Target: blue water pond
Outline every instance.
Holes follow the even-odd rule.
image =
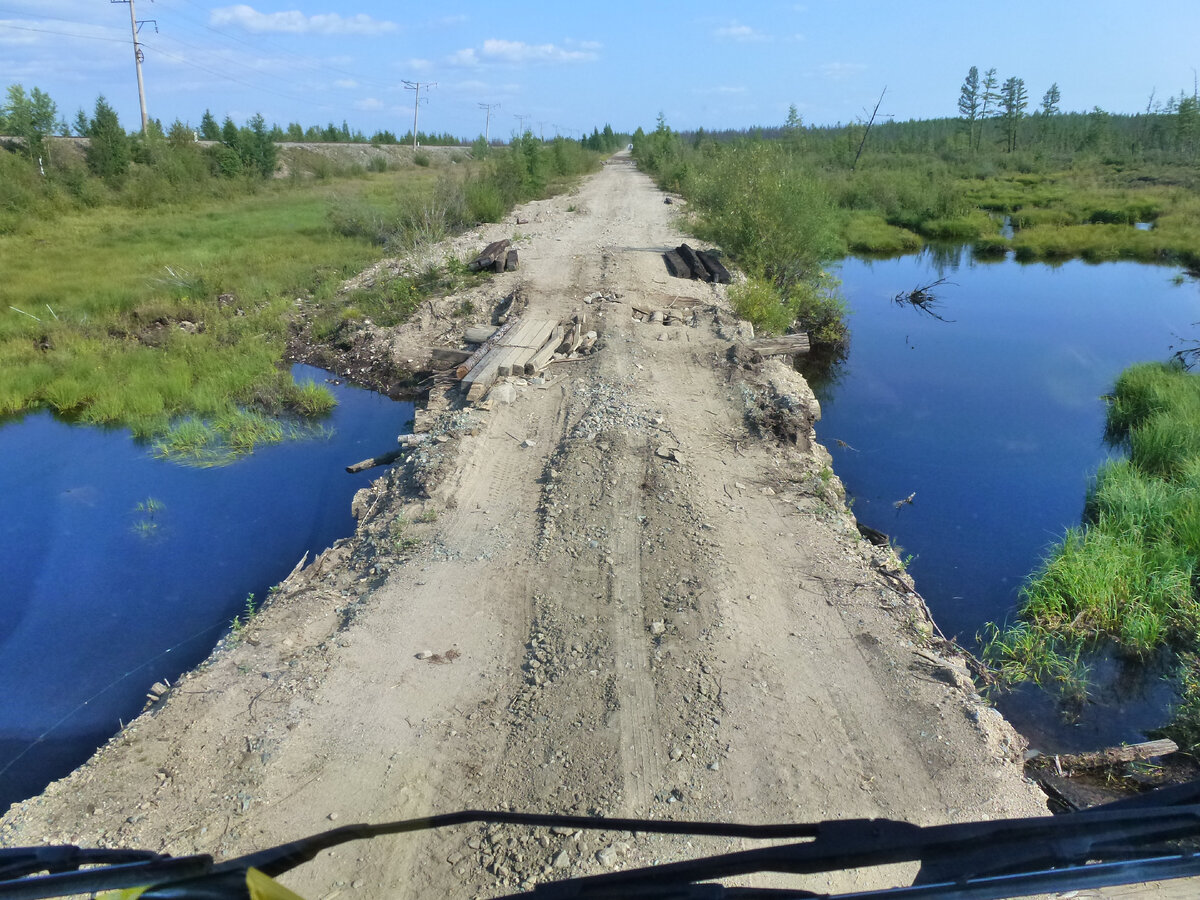
[[[259,600],[308,553],[312,556],[355,529],[349,502],[379,471],[348,475],[344,466],[395,448],[397,435],[410,430],[413,406],[367,391],[335,384],[338,405],[326,421],[327,435],[266,447],[226,468],[195,468],[155,459],[125,431],[68,425],[43,412],[0,427],[0,694],[0,810],[70,771],[142,708],[147,688],[157,680],[174,677],[203,660],[252,592]],[[296,379],[323,382],[328,373],[297,365]]]
[[[1196,337],[1200,292],[1175,269],[1130,263],[1021,265],[1013,261],[974,263],[968,251],[956,249],[878,261],[847,259],[840,268],[853,333],[849,358],[833,380],[817,387],[825,416],[816,428],[854,502],[853,511],[860,521],[892,536],[943,632],[971,648],[986,622],[1002,622],[1013,613],[1021,584],[1068,527],[1079,524],[1089,480],[1113,450],[1104,444],[1105,395],[1123,368],[1137,362],[1166,359],[1182,337]],[[1001,707],[1043,743],[1091,746],[1135,738],[1161,721],[1172,689],[1159,672],[1136,678],[1128,669],[1104,662],[1101,667],[1122,689],[1101,685],[1083,719],[1063,731],[1050,704],[1025,693]],[[936,317],[892,298],[945,276],[948,282],[934,289]],[[915,492],[912,504],[894,505]]]

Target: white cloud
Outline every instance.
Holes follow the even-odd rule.
[[[590,61],[598,58],[598,51],[601,45],[595,42],[580,43],[571,48],[559,46],[551,43],[537,44],[499,39],[486,39],[479,49],[465,48],[457,51],[448,58],[449,64],[467,67],[474,67],[486,64],[568,63]]]
[[[429,70],[433,65],[430,60],[418,58],[412,58],[405,61],[400,68],[421,72]]]
[[[855,76],[866,70],[867,67],[863,64],[853,63],[833,62],[822,65],[820,68],[821,73],[827,78],[833,80],[841,80]]]
[[[714,35],[719,38],[727,39],[738,42],[758,42],[770,40],[769,36],[747,25],[742,24],[735,21],[725,26],[719,27],[714,30]]]
[[[358,82],[352,79],[340,79],[333,82],[334,86],[343,89],[352,89],[358,87]]]
[[[365,111],[378,111],[385,108],[385,104],[377,98],[370,97],[354,101],[352,105],[356,110]]]
[[[348,17],[335,13],[307,15],[297,10],[269,13],[260,12],[248,5],[240,4],[213,10],[210,15],[210,24],[217,26],[236,26],[252,32],[261,33],[315,34],[326,35],[369,35],[396,31],[398,26],[393,22],[378,20],[364,14],[358,14]]]

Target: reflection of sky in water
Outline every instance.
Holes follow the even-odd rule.
[[[268,447],[227,468],[197,469],[153,459],[124,432],[69,426],[42,412],[0,430],[0,640],[0,770],[47,731],[46,740],[0,775],[0,805],[65,773],[141,707],[144,692],[157,678],[171,677],[204,657],[252,591],[262,596],[267,587],[286,575],[306,551],[315,554],[354,529],[349,510],[352,494],[380,473],[346,475],[344,466],[393,447],[413,408],[366,391],[337,387],[338,406],[329,420],[333,436]],[[299,366],[304,377],[320,379],[325,373]],[[137,508],[153,497],[161,509]]]
[[[1176,270],[1132,263],[1021,265],[1012,262],[976,264],[954,253],[925,254],[881,261],[847,260],[842,266],[843,292],[851,308],[851,355],[841,379],[820,397],[824,414],[817,433],[834,457],[834,467],[855,501],[854,512],[862,522],[892,535],[905,554],[915,554],[910,569],[944,632],[970,646],[986,621],[1002,621],[1014,607],[1019,586],[1068,527],[1078,524],[1089,479],[1110,452],[1103,442],[1104,395],[1125,365],[1167,357],[1178,335],[1191,335],[1200,316],[1200,293],[1194,283],[1173,284]],[[935,289],[945,323],[891,298],[945,276],[951,283]],[[915,491],[915,503],[897,510],[893,503]]]

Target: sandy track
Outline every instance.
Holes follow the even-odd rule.
[[[4,844],[61,840],[231,855],[347,822],[384,820],[471,807],[769,822],[883,815],[930,823],[1046,812],[1039,793],[1022,778],[1018,739],[996,713],[980,703],[957,661],[930,647],[923,608],[890,558],[860,541],[810,429],[817,405],[800,377],[778,362],[747,370],[726,358],[739,329],[718,287],[668,279],[658,253],[678,243],[677,210],[625,160],[616,160],[569,197],[535,204],[521,213],[522,269],[487,286],[493,299],[518,286],[533,315],[562,316],[585,307],[601,335],[600,350],[586,361],[553,366],[546,384],[519,385],[515,402],[468,414],[451,409],[436,426],[446,475],[423,501],[404,494],[402,468],[361,498],[360,534],[288,584],[241,645],[224,650],[78,772],[4,818],[0,830]],[[491,895],[540,880],[685,856],[732,842],[474,829],[417,838],[380,840],[333,850],[283,880],[307,897]],[[663,308],[677,296],[701,301],[695,327],[638,324],[630,308]],[[884,873],[849,873],[817,887],[877,885]],[[471,244],[514,234],[512,225],[481,229]],[[583,307],[581,300],[596,290],[618,299]]]

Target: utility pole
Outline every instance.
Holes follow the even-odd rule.
[[[523,136],[525,132],[525,121],[532,117],[527,114],[514,114],[514,117],[518,119],[520,126],[519,136]]]
[[[484,103],[478,103],[479,108],[486,110],[485,127],[485,144],[490,144],[490,115],[493,108],[500,108],[501,104],[499,103],[488,104]]]
[[[418,119],[418,115],[420,99],[420,92],[422,87],[430,88],[436,86],[436,83],[428,82],[416,82],[404,80],[403,84],[406,90],[413,90],[415,93],[414,108],[413,137],[413,148],[416,149],[417,145]]]
[[[141,25],[149,23],[154,23],[156,34],[158,30],[156,20],[148,20],[138,21],[135,13],[134,0],[110,0],[110,3],[128,3],[130,11],[131,24],[139,98],[142,128],[142,135],[146,134],[148,126],[148,118],[143,79],[142,66],[144,55],[138,40],[138,35]]]

